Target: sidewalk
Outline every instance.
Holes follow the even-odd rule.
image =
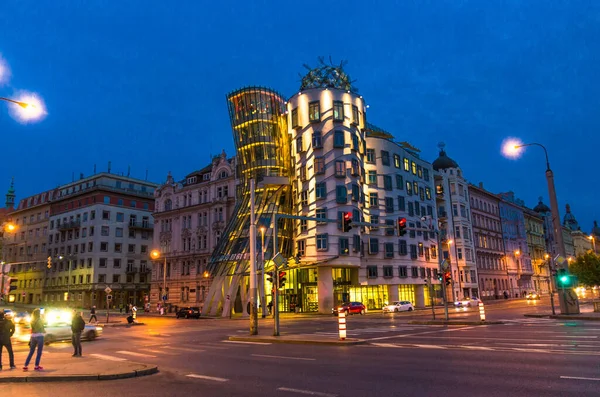
[[[600,312],[594,312],[591,302],[584,302],[580,304],[580,314],[573,314],[569,315],[559,314],[560,309],[557,305],[556,310],[557,314],[555,315],[550,313],[534,314],[526,314],[523,316],[530,318],[546,318],[566,320],[596,321],[600,321]]]
[[[34,371],[34,357],[30,363],[28,372],[22,369],[28,352],[15,352],[15,362],[17,369],[9,370],[8,356],[4,351],[3,368],[0,372],[0,383],[15,382],[56,382],[75,381],[108,380],[131,378],[153,374],[158,372],[158,367],[154,365],[147,365],[126,360],[120,361],[111,361],[98,358],[91,355],[78,358],[71,357],[71,353],[55,352],[44,351],[41,361],[41,365],[45,369],[41,371]]]

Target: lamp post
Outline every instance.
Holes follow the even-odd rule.
[[[557,246],[557,250],[560,256],[564,258],[566,254],[563,238],[558,204],[555,187],[553,172],[550,167],[547,149],[542,144],[536,143],[523,143],[518,140],[508,139],[504,143],[502,152],[508,157],[517,158],[522,153],[522,149],[531,146],[541,147],[544,151],[546,163],[546,176],[550,202],[553,228],[555,233],[555,239]],[[576,294],[568,294],[563,290],[564,293],[560,295],[560,305],[562,314],[576,314],[580,313],[578,299]],[[568,272],[568,262],[565,260],[561,265],[564,270]]]
[[[5,273],[9,273],[6,269],[10,269],[10,265],[6,264],[5,259],[5,254],[6,256],[5,250],[4,233],[8,232],[12,233],[12,232],[16,231],[17,227],[14,223],[6,223],[1,226],[2,238],[1,242],[2,246],[2,259],[0,263],[0,280],[1,284],[0,289],[0,297],[4,297],[5,281]]]
[[[256,283],[257,285],[256,272],[256,255],[255,251],[256,247],[256,235],[255,212],[255,183],[254,179],[250,179],[250,227],[249,231],[250,253],[250,322],[250,335],[257,335],[258,333],[257,302],[257,290]]]
[[[260,227],[261,235],[261,260],[262,266],[261,277],[261,281],[259,284],[260,290],[260,294],[262,310],[262,318],[266,318],[267,312],[267,308],[265,294],[265,279],[264,281],[266,263],[265,262],[265,233],[266,229],[264,225]]]
[[[166,302],[167,298],[166,287],[166,278],[167,258],[166,256],[163,252],[163,284],[162,291],[164,295],[159,298],[163,301],[163,305],[165,301]],[[151,251],[150,255],[153,260],[157,260],[160,259],[161,255],[160,251],[155,249]]]
[[[15,110],[12,112],[14,117],[19,120],[25,122],[42,119],[46,115],[45,107],[41,99],[35,95],[31,94],[21,95],[21,100],[19,100],[4,97],[0,97],[0,101],[4,101],[18,106],[12,108]]]

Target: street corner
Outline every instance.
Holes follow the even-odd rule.
[[[282,344],[305,344],[318,345],[341,346],[350,346],[364,344],[368,343],[365,339],[348,338],[341,340],[336,338],[326,337],[320,337],[313,335],[308,335],[297,334],[293,335],[269,336],[252,335],[244,336],[229,336],[227,341],[242,343],[256,343],[273,344],[277,343]]]

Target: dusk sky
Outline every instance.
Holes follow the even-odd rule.
[[[0,61],[9,66],[12,76],[0,86],[0,96],[14,97],[22,90],[37,92],[44,100],[48,115],[38,123],[21,124],[11,118],[6,102],[0,102],[0,126],[3,142],[3,165],[0,169],[0,196],[4,193],[14,175],[17,200],[71,181],[73,174],[92,175],[95,163],[98,171],[105,171],[110,160],[113,172],[126,173],[129,165],[134,177],[162,183],[170,170],[177,179],[208,164],[211,157],[225,151],[230,156],[235,155],[225,97],[228,92],[246,85],[264,85],[289,97],[298,91],[303,64],[316,65],[318,56],[348,61],[346,69],[369,105],[368,121],[421,149],[421,157],[431,162],[438,156],[438,142],[445,141],[448,155],[458,162],[468,180],[493,192],[513,191],[532,208],[540,195],[548,203],[543,150],[531,147],[519,160],[508,160],[499,153],[502,140],[509,136],[546,145],[556,180],[561,217],[568,202],[584,231],[589,232],[594,219],[600,220],[594,165],[600,143],[600,1],[514,0],[312,1],[168,1],[136,0],[45,1],[19,0],[0,3]]]

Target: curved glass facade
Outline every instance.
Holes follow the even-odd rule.
[[[290,157],[290,145],[287,129],[286,103],[282,96],[270,89],[262,87],[247,87],[230,93],[227,97],[229,112],[237,155],[237,173],[239,184],[236,189],[236,207],[230,221],[213,253],[208,268],[214,278],[203,312],[215,315],[226,301],[238,312],[245,308],[250,259],[249,233],[250,219],[250,180],[255,179],[255,212],[257,224],[257,252],[259,257],[256,264],[260,263],[260,254],[264,248],[266,261],[272,257],[272,220],[275,213],[291,214],[292,200],[289,178],[292,173],[292,165]],[[286,257],[290,257],[292,253],[293,226],[291,220],[281,219],[278,226],[278,250]],[[261,227],[264,227],[264,235],[265,247],[261,247]],[[268,177],[278,177],[276,185]]]

